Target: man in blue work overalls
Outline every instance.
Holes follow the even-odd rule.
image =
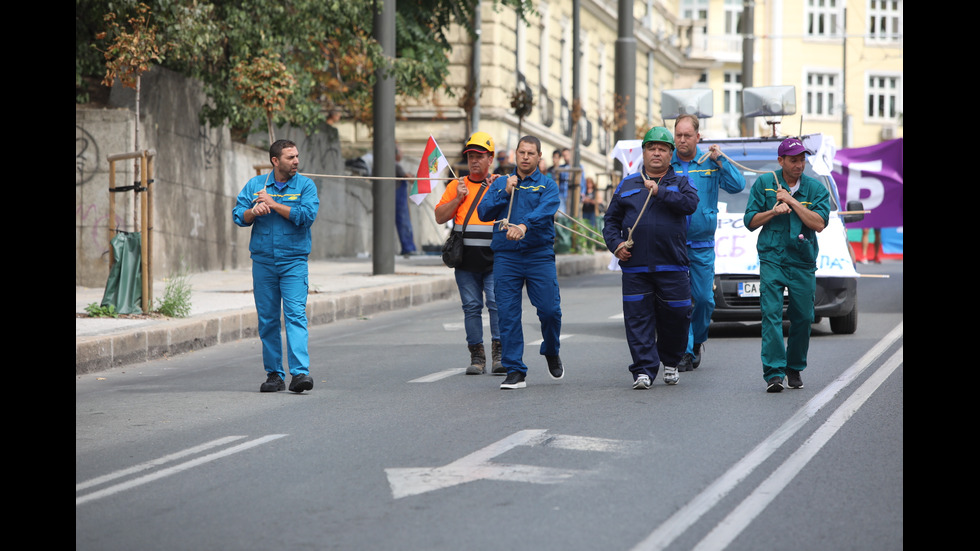
[[[311,226],[316,218],[319,205],[318,193],[313,180],[298,174],[299,156],[296,144],[287,140],[276,140],[269,149],[273,172],[250,179],[239,194],[233,212],[235,224],[243,227],[252,226],[249,248],[251,254],[254,294],[263,359],[267,380],[259,386],[261,392],[285,391],[280,316],[285,318],[289,371],[292,377],[288,390],[299,393],[313,389],[313,381],[309,373],[308,335],[306,309],[308,290],[308,259],[311,249]]]
[[[560,296],[555,261],[554,243],[555,239],[554,218],[559,206],[558,188],[556,183],[538,170],[541,153],[540,139],[524,135],[517,144],[515,173],[506,178],[497,177],[477,207],[480,220],[498,220],[493,232],[491,245],[494,255],[494,281],[502,350],[501,361],[508,374],[500,389],[521,389],[526,387],[527,366],[523,363],[524,340],[522,326],[522,296],[525,283],[530,302],[536,307],[543,339],[539,352],[546,357],[549,375],[556,380],[563,378],[564,370],[559,354],[561,322]]]
[[[686,114],[675,119],[674,130],[675,150],[670,163],[676,174],[686,176],[698,193],[699,201],[697,210],[689,217],[688,242],[693,309],[686,352],[678,366],[678,372],[684,372],[699,367],[715,303],[714,298],[715,233],[717,224],[719,189],[731,194],[739,193],[745,188],[746,182],[740,170],[723,156],[718,145],[711,145],[706,156],[698,146],[700,140],[698,116]]]

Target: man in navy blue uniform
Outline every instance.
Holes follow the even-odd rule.
[[[633,380],[633,389],[648,389],[656,378],[661,361],[664,365],[664,382],[669,385],[677,384],[679,378],[677,368],[686,350],[692,307],[687,243],[688,216],[696,210],[699,196],[686,177],[676,175],[670,163],[675,144],[671,133],[665,127],[655,127],[646,133],[642,142],[643,162],[640,172],[625,177],[617,187],[605,215],[603,234],[607,247],[617,258],[622,269],[623,307],[627,340],[633,362],[629,367]]]

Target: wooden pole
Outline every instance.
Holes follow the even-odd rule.
[[[140,193],[141,253],[141,261],[142,289],[141,306],[144,314],[149,313],[150,306],[149,293],[148,288],[152,285],[148,278],[148,250],[147,225],[148,199],[146,193]],[[145,153],[140,158],[140,167],[141,171],[140,180],[140,188],[145,190],[147,182],[146,170],[147,166],[147,159]]]
[[[108,229],[109,256],[109,265],[110,273],[115,261],[111,243],[116,230],[115,203],[115,196],[112,190],[115,188],[116,172],[115,161],[109,159],[109,218],[107,227]]]

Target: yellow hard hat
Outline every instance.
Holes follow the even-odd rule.
[[[488,152],[492,155],[494,152],[494,140],[490,135],[484,132],[474,132],[466,143],[463,152],[464,156],[468,151]]]

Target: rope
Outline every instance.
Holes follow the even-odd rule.
[[[510,195],[510,197],[507,215],[506,217],[498,221],[500,224],[500,229],[506,231],[509,227],[509,218],[511,214],[513,205],[514,197],[516,194],[518,189],[516,185],[515,185],[514,189]]]
[[[722,151],[719,151],[719,154],[724,157],[730,162],[740,169],[752,172],[763,174],[768,173],[773,175],[775,184],[778,188],[781,185],[775,171],[753,169],[745,166],[735,161]],[[711,152],[709,151],[702,155],[696,163],[701,164],[705,159],[709,157]]]
[[[597,236],[602,237],[602,234],[590,226],[580,221],[574,217],[558,209],[557,213],[562,215],[591,232]]]
[[[633,225],[629,230],[627,240],[619,247],[617,249],[624,247],[628,249],[632,248],[634,244],[632,237],[633,233],[644,213],[652,197],[653,192],[653,188],[649,188],[649,192],[644,204]],[[655,182],[659,188],[659,183],[662,179],[662,177]]]
[[[563,228],[592,242],[601,247],[605,248],[606,244],[595,239],[589,236],[574,230],[555,221],[555,225]]]
[[[736,166],[744,170],[757,173],[774,173],[774,171],[764,170],[758,170],[747,167],[735,161],[722,151],[719,151],[719,154],[724,157],[730,162]],[[703,163],[705,159],[709,157],[712,152],[708,151],[699,158],[697,162],[699,164]]]
[[[336,175],[320,174],[306,173],[301,175],[308,177],[333,178],[336,179],[353,179],[376,180],[422,180],[445,181],[459,180],[453,171],[453,177],[410,177],[406,176],[402,177],[358,176],[360,175]],[[452,172],[451,166],[450,171]]]
[[[597,240],[590,236],[579,232],[567,226],[561,224],[556,221],[554,225],[565,229],[590,241],[604,248],[607,247],[605,243]],[[590,226],[584,223],[562,211],[558,209],[557,214],[560,214],[596,235],[602,237],[600,233]]]

